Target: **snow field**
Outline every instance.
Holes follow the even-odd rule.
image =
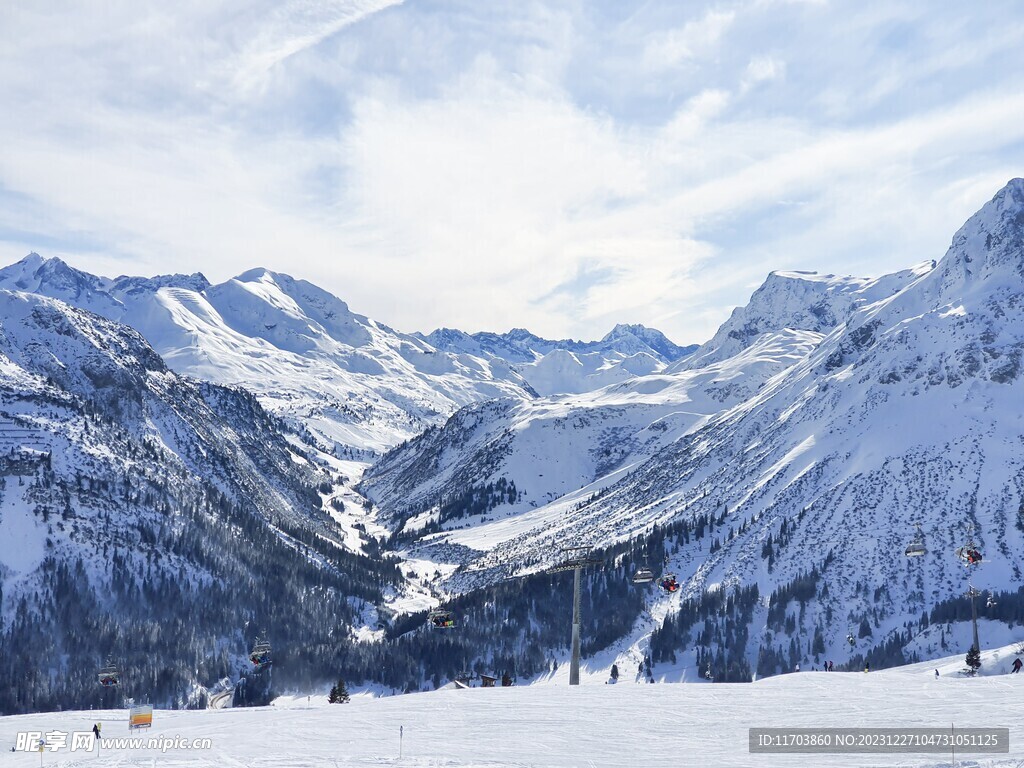
[[[949,755],[922,754],[820,755],[749,754],[749,727],[1009,727],[1009,755],[957,755],[957,766],[1008,767],[1024,762],[1024,674],[966,678],[955,673],[962,663],[958,657],[872,673],[801,672],[747,684],[686,685],[602,684],[597,675],[583,676],[583,685],[570,689],[559,674],[548,684],[491,689],[449,690],[382,698],[356,695],[347,705],[327,705],[325,697],[285,696],[268,708],[155,712],[153,730],[142,737],[211,738],[211,750],[108,750],[103,755],[63,752],[43,754],[44,765],[142,767],[293,766],[297,768],[382,765],[459,768],[595,768],[708,766],[741,768],[803,766],[888,766],[934,768],[951,765]],[[19,731],[88,730],[97,719],[102,720],[104,737],[128,736],[125,711],[51,713],[0,718],[0,744],[8,751]],[[37,765],[38,754],[0,752],[0,766]],[[984,662],[1007,667],[1012,648],[986,652]],[[399,759],[399,727],[404,731]],[[933,677],[937,666],[944,676]]]

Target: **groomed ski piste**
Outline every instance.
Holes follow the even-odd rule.
[[[109,745],[99,751],[12,752],[20,732],[87,731],[100,721],[104,740],[129,737],[126,710],[56,712],[0,718],[0,765],[116,766],[120,768],[194,766],[201,768],[291,766],[298,768],[383,765],[458,768],[593,768],[711,766],[719,767],[858,766],[1017,768],[1024,764],[1024,674],[1008,674],[1019,644],[983,652],[981,673],[975,677],[962,676],[963,655],[870,673],[802,671],[743,684],[644,684],[625,678],[608,685],[603,673],[584,668],[580,687],[568,687],[566,664],[548,679],[529,686],[458,689],[385,697],[356,694],[348,704],[328,704],[325,696],[282,696],[269,707],[154,712],[153,728],[132,734],[133,738],[183,742],[208,738],[208,749],[166,749]],[[782,754],[751,754],[748,729],[757,727],[974,728],[1009,728],[1009,752],[1002,754]]]

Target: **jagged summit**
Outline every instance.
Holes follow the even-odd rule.
[[[211,285],[203,273],[158,275],[151,277],[121,275],[113,279],[93,275],[73,267],[58,257],[42,256],[34,251],[19,261],[0,270],[0,288],[26,291],[57,298],[78,306],[90,300],[98,302],[96,307],[82,307],[110,317],[123,309],[122,298],[124,294],[134,295],[145,292],[154,292],[163,287],[179,287],[199,291],[204,290]]]
[[[980,281],[990,282],[994,280],[1018,279],[1024,276],[1024,179],[1015,177],[957,231],[946,254],[939,263],[931,287],[939,295],[951,297],[967,288],[967,284],[976,284]]]
[[[474,350],[505,357],[518,362],[531,362],[556,349],[585,354],[596,352],[619,352],[627,355],[645,352],[665,363],[674,361],[690,353],[696,346],[681,347],[673,343],[660,331],[637,324],[618,324],[598,341],[586,341],[571,339],[545,339],[523,328],[514,328],[505,333],[481,332],[471,334],[451,328],[439,328],[426,335],[415,334],[434,345],[452,351],[465,351]]]
[[[753,294],[746,306],[736,308],[711,340],[702,345],[690,356],[671,367],[669,371],[699,368],[731,357],[748,347],[763,334],[780,332],[787,329],[826,335],[847,319],[853,310],[895,294],[930,270],[935,262],[926,262],[915,267],[873,279],[802,271],[773,271]]]
[[[669,340],[659,331],[637,324],[618,324],[599,341],[557,340],[544,339],[522,328],[514,328],[503,334],[484,332],[470,334],[447,328],[440,328],[425,336],[416,335],[438,349],[457,354],[469,354],[507,361],[522,375],[536,392],[542,395],[578,393],[595,390],[606,385],[627,380],[635,376],[656,373],[693,351],[696,346],[680,347]]]
[[[634,341],[635,352],[652,351],[669,362],[678,360],[693,352],[695,346],[681,347],[671,342],[661,331],[647,327],[641,324],[620,324],[615,325],[613,329],[603,337],[602,342],[606,343]]]

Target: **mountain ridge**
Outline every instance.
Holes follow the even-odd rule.
[[[492,397],[534,398],[538,394],[530,379],[545,389],[583,390],[664,367],[658,350],[681,351],[658,332],[638,326],[617,326],[603,341],[575,345],[587,355],[567,359],[557,354],[549,360],[525,351],[531,343],[557,353],[560,342],[549,342],[519,328],[500,338],[510,359],[475,349],[433,347],[421,334],[405,334],[350,310],[347,303],[311,283],[258,266],[215,286],[201,274],[103,278],[75,269],[59,259],[45,259],[34,253],[0,271],[0,286],[49,295],[137,328],[177,372],[252,389],[271,410],[309,429],[322,449],[342,457],[370,457],[438,422],[463,405]]]

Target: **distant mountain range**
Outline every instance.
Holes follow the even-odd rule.
[[[61,260],[32,254],[0,271],[0,288],[32,292],[58,299],[138,329],[173,370],[207,380],[243,386],[257,394],[265,406],[281,416],[308,428],[326,451],[357,457],[371,456],[442,421],[463,405],[505,395],[525,400],[542,393],[585,391],[638,374],[656,372],[687,353],[659,332],[639,326],[618,326],[600,342],[554,342],[517,330],[504,334],[468,334],[443,328],[427,336],[401,333],[350,310],[345,302],[306,281],[261,269],[250,270],[220,285],[211,285],[202,274],[103,278],[74,269]]]

